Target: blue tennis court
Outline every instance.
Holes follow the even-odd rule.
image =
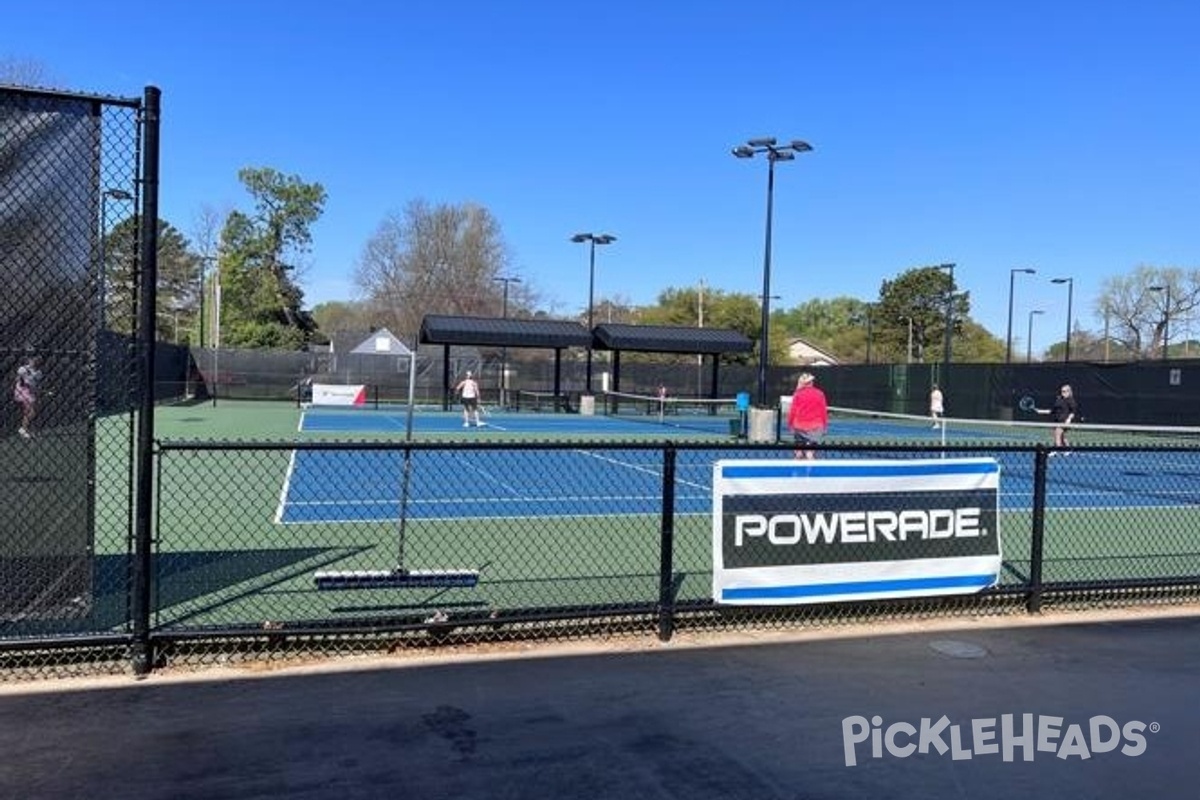
[[[414,450],[409,471],[407,516],[411,519],[500,518],[547,516],[645,515],[662,512],[662,456],[657,450],[591,450],[583,449],[528,451],[460,450]],[[295,452],[276,520],[285,523],[398,520],[404,488],[404,456],[402,452],[303,450]],[[679,513],[708,513],[711,502],[711,460],[692,452],[682,453],[676,472],[676,507]]]

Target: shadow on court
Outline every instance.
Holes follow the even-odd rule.
[[[832,798],[1193,797],[1200,770],[1194,747],[1200,735],[1200,616],[1053,625],[1023,624],[864,637],[695,645],[681,642],[618,652],[583,651],[585,645],[534,645],[520,657],[352,661],[275,673],[223,672],[0,687],[0,788],[11,797],[236,798]],[[848,766],[844,728],[863,741],[850,745],[855,766]],[[906,751],[921,739],[924,718],[926,753]],[[1001,718],[1012,714],[1016,727],[1006,736]]]

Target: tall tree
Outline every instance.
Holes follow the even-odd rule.
[[[312,318],[302,310],[303,293],[297,280],[298,258],[308,251],[311,241],[311,227],[321,215],[327,194],[319,183],[306,183],[296,176],[285,175],[271,168],[246,168],[239,171],[239,178],[254,200],[254,210],[250,213],[235,211],[228,215],[222,232],[217,266],[221,293],[221,343],[225,345],[292,348],[305,344],[313,330]]]
[[[414,338],[424,315],[431,313],[476,316],[502,316],[503,286],[499,278],[510,275],[510,255],[497,220],[487,209],[471,203],[432,205],[423,200],[414,200],[400,213],[387,214],[365,246],[355,275],[357,284],[383,323],[396,334]],[[534,306],[536,291],[526,282],[509,282],[509,316],[521,316]]]
[[[1172,340],[1182,341],[1174,335],[1185,330],[1200,303],[1200,270],[1171,267],[1162,268],[1140,265],[1131,274],[1106,279],[1094,304],[1095,314],[1107,320],[1110,340],[1119,344],[1122,351],[1148,356],[1160,353],[1164,334],[1170,335]]]
[[[879,320],[878,336],[894,350],[903,352],[908,342],[908,320],[912,320],[913,359],[920,362],[934,362],[943,359],[945,334],[947,321],[947,296],[950,298],[950,317],[952,344],[952,357],[956,357],[953,345],[961,342],[963,323],[969,319],[970,301],[969,292],[958,292],[955,283],[947,272],[936,267],[918,267],[905,272],[893,280],[885,280],[881,287],[878,301],[874,306],[874,318]],[[962,361],[965,354],[959,351],[955,360]]]
[[[167,221],[159,219],[158,224],[157,291],[156,321],[160,339],[184,342],[188,340],[188,333],[197,321],[195,305],[196,293],[196,257],[191,251],[186,237]],[[110,329],[126,333],[133,332],[137,295],[135,264],[136,249],[139,245],[138,218],[131,216],[116,224],[103,240],[103,252],[107,279],[104,289],[105,319]]]

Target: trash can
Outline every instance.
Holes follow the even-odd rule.
[[[750,409],[749,413],[748,440],[752,442],[763,443],[774,443],[776,439],[776,411],[772,409]]]
[[[744,411],[735,417],[729,419],[729,436],[736,438],[745,438],[745,430],[744,426],[745,416]]]
[[[589,416],[593,416],[595,413],[595,399],[594,395],[580,395],[579,411],[580,415]]]

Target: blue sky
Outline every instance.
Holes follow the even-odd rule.
[[[540,289],[557,314],[574,314],[587,307],[587,251],[568,240],[577,231],[613,232],[620,240],[597,253],[596,295],[645,305],[667,288],[706,284],[731,292],[761,293],[767,162],[735,160],[729,149],[756,135],[807,140],[815,150],[777,168],[772,284],[775,308],[839,296],[875,299],[882,281],[915,266],[955,261],[958,285],[972,293],[972,315],[1000,337],[1005,335],[1010,267],[1035,266],[1038,276],[1018,276],[1014,336],[1023,343],[1028,309],[1045,309],[1035,324],[1034,350],[1063,339],[1068,292],[1051,277],[1074,277],[1074,317],[1098,330],[1091,306],[1104,278],[1128,273],[1138,265],[1198,267],[1200,192],[1200,58],[1200,4],[1184,0],[979,3],[945,0],[760,4],[629,0],[408,2],[161,2],[87,3],[67,0],[52,16],[32,3],[5,9],[0,56],[35,61],[65,88],[130,97],[150,83],[163,89],[162,215],[188,234],[200,208],[249,207],[235,174],[243,166],[268,166],[325,185],[329,197],[302,280],[309,304],[356,297],[352,277],[363,246],[384,217],[412,200],[482,203],[498,217],[514,256],[513,272]]]

